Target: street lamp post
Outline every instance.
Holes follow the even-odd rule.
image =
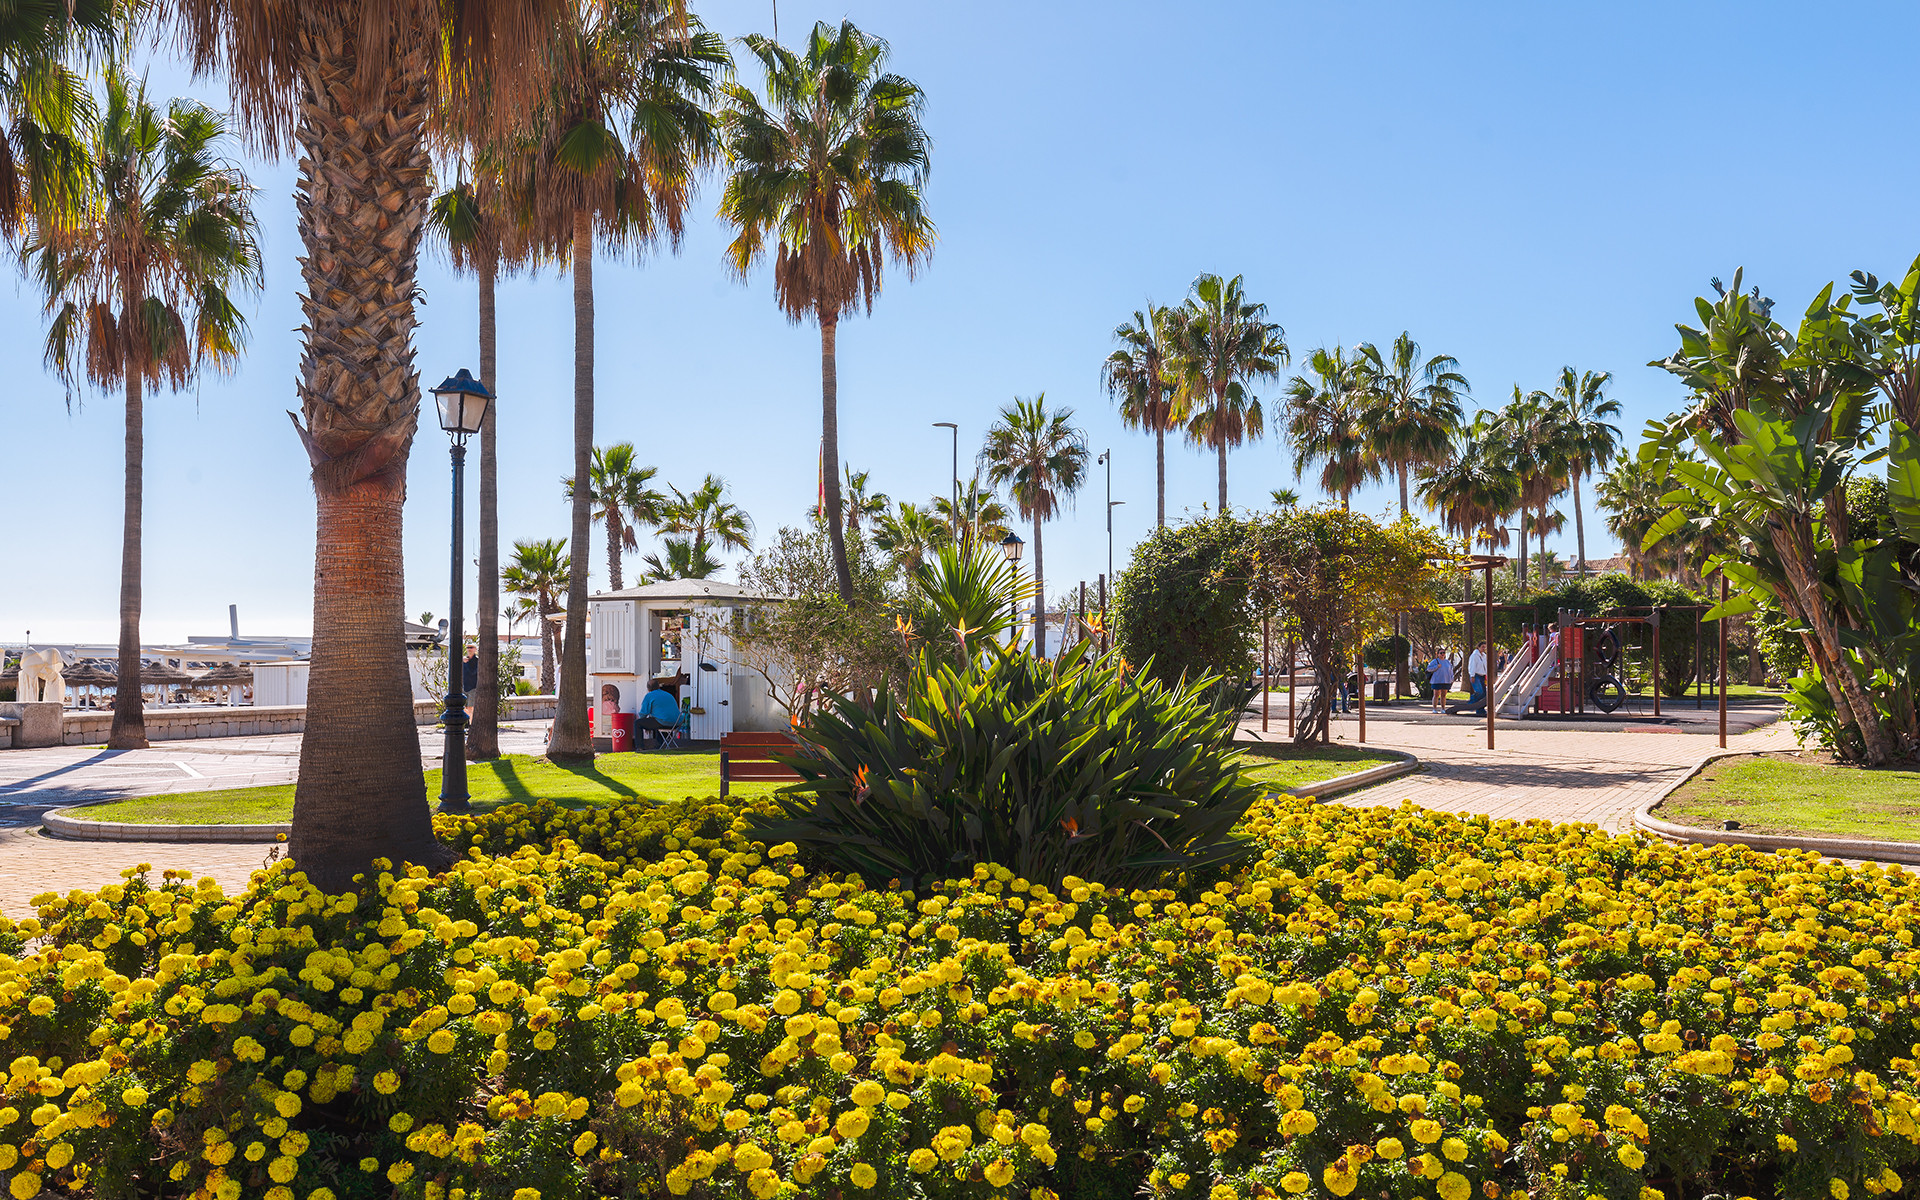
[[[1007,562],[1015,568],[1016,576],[1024,545],[1023,541],[1016,533],[1009,531],[1000,542],[1000,547]],[[1017,603],[1010,605],[1010,646],[1017,645],[1020,622]]]
[[[463,590],[464,462],[467,439],[480,430],[493,394],[464,368],[431,391],[436,399],[441,427],[449,434],[451,442],[452,486],[450,629],[448,639],[448,683],[443,720],[446,733],[440,811],[471,812],[466,772],[465,735],[467,725],[463,654]]]
[[[951,431],[953,444],[952,487],[952,507],[950,511],[950,533],[956,545],[959,540],[958,520],[959,516],[958,501],[958,478],[957,461],[958,427],[955,422],[934,422],[933,427],[945,427]]]

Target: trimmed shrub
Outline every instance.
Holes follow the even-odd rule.
[[[1111,608],[1115,649],[1131,662],[1145,664],[1166,683],[1216,674],[1232,678],[1248,678],[1254,668],[1257,627],[1249,607],[1249,587],[1243,561],[1247,525],[1231,518],[1219,517],[1158,528],[1134,548],[1130,563],[1115,582]]]
[[[0,927],[0,1037],[10,1061],[0,1108],[0,1165],[13,1195],[309,1200],[582,1200],[597,1196],[913,1200],[1346,1197],[1849,1197],[1898,1190],[1920,1161],[1916,1121],[1914,874],[1734,848],[1680,849],[1596,830],[1274,798],[1258,803],[1244,826],[1261,853],[1235,880],[1154,890],[1033,884],[995,866],[914,892],[808,870],[745,838],[746,823],[714,801],[569,813],[545,804],[437,824],[469,856],[442,876],[383,872],[363,896],[323,897],[282,862],[233,897],[172,875],[39,900],[40,918]]]

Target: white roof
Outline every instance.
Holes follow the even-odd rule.
[[[680,579],[631,587],[592,596],[592,600],[632,600],[678,602],[762,601],[776,599],[763,593],[750,591],[737,584],[708,579]]]

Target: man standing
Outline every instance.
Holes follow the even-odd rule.
[[[1467,703],[1477,705],[1477,710],[1473,715],[1484,716],[1487,699],[1487,660],[1484,648],[1477,645],[1469,657],[1467,667],[1469,676],[1471,697]]]
[[[466,698],[465,711],[470,721],[473,713],[473,703],[478,684],[479,663],[477,645],[467,647],[467,653],[462,665],[462,688]]]

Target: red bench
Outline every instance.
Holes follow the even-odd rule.
[[[724,734],[720,741],[720,796],[725,799],[730,793],[730,785],[737,781],[764,781],[797,782],[801,777],[789,767],[773,758],[775,754],[792,754],[798,747],[792,736],[782,733],[735,732]]]

